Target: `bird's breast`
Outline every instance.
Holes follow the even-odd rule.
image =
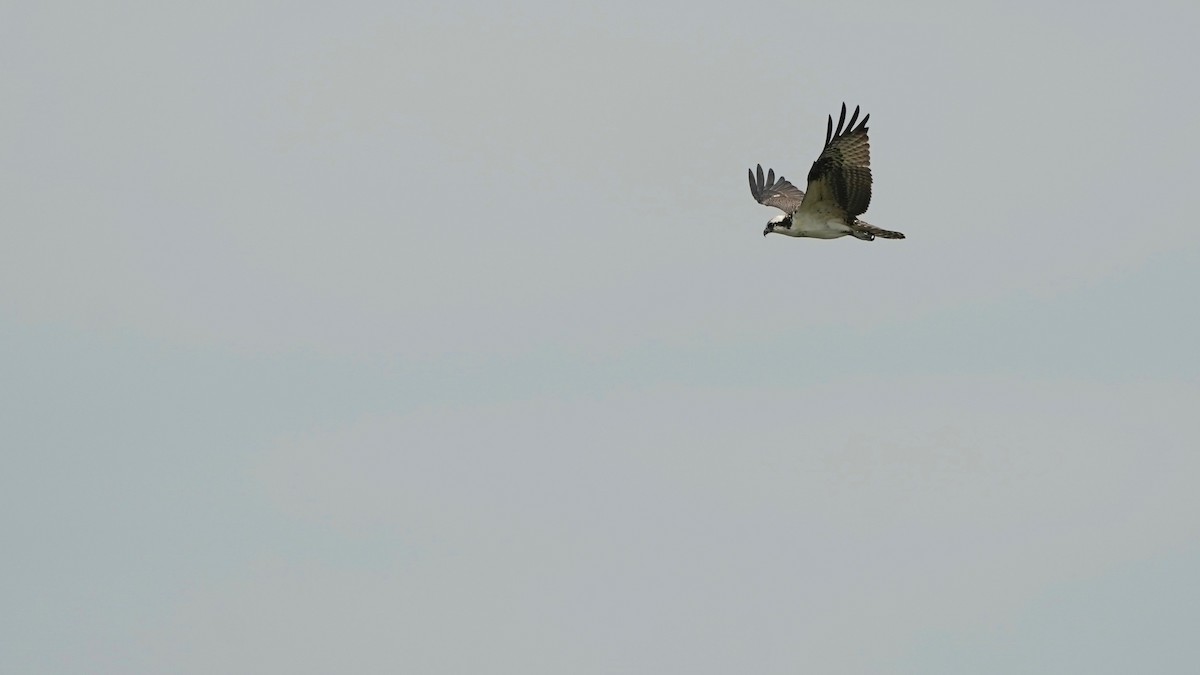
[[[837,238],[849,234],[851,230],[840,217],[820,211],[808,213],[801,211],[793,215],[793,236],[798,236],[827,239]]]

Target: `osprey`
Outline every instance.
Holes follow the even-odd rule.
[[[775,232],[790,236],[829,239],[850,235],[869,242],[877,237],[903,240],[904,234],[875,227],[858,218],[869,207],[872,183],[867,122],[869,114],[856,124],[859,114],[858,106],[846,125],[846,106],[843,102],[836,130],[830,115],[828,119],[826,139],[823,151],[811,167],[807,179],[807,193],[798,189],[781,175],[775,180],[774,169],[769,170],[765,178],[761,165],[749,172],[750,191],[760,204],[777,208],[785,212],[768,222],[763,235]]]

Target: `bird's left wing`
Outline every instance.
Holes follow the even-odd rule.
[[[843,102],[838,124],[835,131],[831,115],[828,119],[825,147],[808,174],[808,189],[807,202],[814,203],[825,200],[832,200],[843,210],[851,221],[866,211],[871,201],[872,177],[870,166],[870,152],[867,123],[869,119],[869,114],[858,123],[859,109],[857,105],[847,125],[846,122],[846,107]]]
[[[777,208],[790,215],[799,208],[803,201],[805,193],[786,180],[781,174],[776,181],[773,169],[770,169],[765,177],[760,163],[757,167],[757,176],[754,170],[749,170],[749,182],[752,195],[761,204]]]

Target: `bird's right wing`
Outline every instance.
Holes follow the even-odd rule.
[[[866,211],[871,200],[872,188],[872,175],[870,167],[870,150],[867,125],[870,114],[858,121],[860,109],[857,105],[847,125],[846,120],[847,107],[843,102],[838,123],[834,128],[832,116],[828,116],[826,141],[822,153],[813,164],[808,175],[807,190],[811,206],[821,202],[831,202],[843,211],[850,222]]]
[[[770,169],[765,177],[760,163],[757,167],[757,176],[753,170],[749,170],[749,179],[751,194],[761,204],[777,208],[790,215],[799,208],[804,198],[804,193],[787,180],[781,174],[776,181],[773,169]]]

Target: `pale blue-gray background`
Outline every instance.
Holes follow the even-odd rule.
[[[1049,3],[322,3],[5,2],[0,10],[0,665],[4,673],[864,673],[1195,673],[1200,666],[1200,249],[1197,220],[1200,5],[1193,2]],[[906,242],[812,241],[760,236],[771,211],[750,200],[744,170],[758,162],[801,180],[842,100],[870,111],[876,185],[869,221],[908,233]]]

